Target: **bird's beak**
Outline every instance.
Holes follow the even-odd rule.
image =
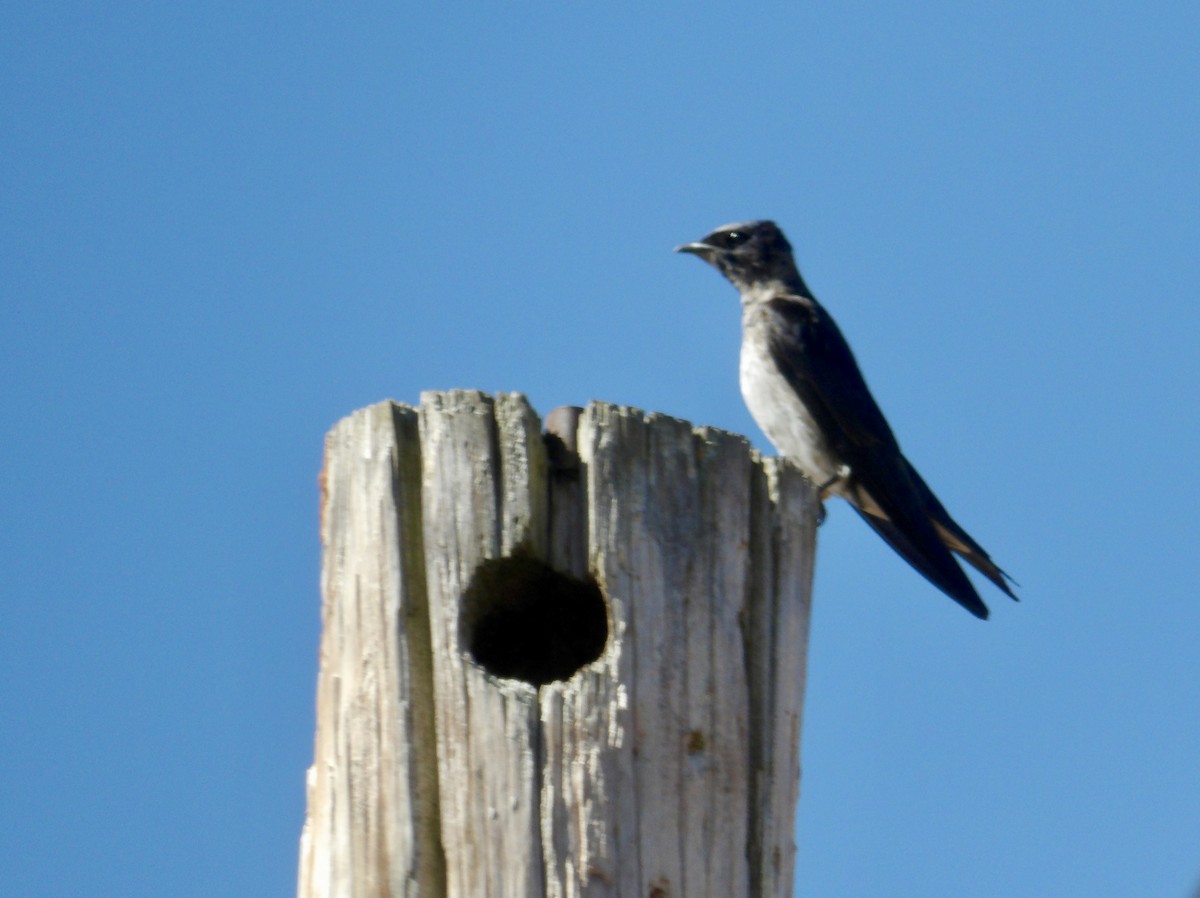
[[[712,254],[714,248],[709,245],[702,242],[691,242],[675,247],[673,251],[679,253],[687,253],[697,255],[705,259]]]

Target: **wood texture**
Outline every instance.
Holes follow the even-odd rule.
[[[300,896],[547,896],[687,896],[790,896],[794,858],[793,836],[816,509],[812,488],[788,463],[760,459],[741,437],[602,402],[550,417],[559,436],[543,439],[536,415],[522,396],[458,391],[423,394],[419,410],[384,402],[340,421],[328,437],[322,522],[324,621],[318,689],[318,727],[301,852]],[[539,686],[491,675],[468,652],[464,598],[485,560],[508,557],[527,558],[599,584],[607,610],[608,637],[600,656],[569,677]]]

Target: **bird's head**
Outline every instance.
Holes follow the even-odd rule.
[[[677,246],[674,251],[694,254],[717,268],[744,296],[767,287],[781,286],[789,290],[801,289],[803,284],[794,261],[791,246],[782,232],[774,222],[764,220],[721,226],[698,241]]]

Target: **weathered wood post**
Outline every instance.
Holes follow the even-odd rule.
[[[423,394],[419,409],[388,402],[360,410],[337,424],[327,438],[321,515],[323,614],[314,763],[308,774],[308,810],[300,850],[300,898],[484,898],[595,896],[730,898],[791,895],[801,719],[816,515],[814,491],[792,466],[758,456],[741,437],[605,403],[552,413],[547,437],[524,396],[457,391]]]

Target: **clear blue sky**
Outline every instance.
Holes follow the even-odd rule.
[[[587,4],[12,3],[0,23],[0,456],[6,473],[1,510],[0,870],[10,896],[282,896],[292,894],[312,737],[318,630],[317,478],[325,430],[349,411],[388,397],[414,402],[423,388],[524,390],[539,410],[604,398],[742,432],[767,449],[737,393],[737,298],[713,270],[669,250],[729,220],[775,217],[793,240],[807,281],[839,321],[906,450],[953,513],[1021,583],[1019,606],[988,588],[993,620],[978,623],[910,570],[841,505],[820,532],[798,829],[798,894],[852,898],[1186,896],[1200,883],[1200,663],[1197,285],[1200,280],[1200,12],[1190,3]]]

